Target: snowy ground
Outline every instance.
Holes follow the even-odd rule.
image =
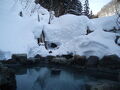
[[[34,5],[34,0],[30,0],[30,1],[26,7],[26,3],[21,3],[20,0],[0,0],[0,7],[1,11],[0,14],[0,18],[1,22],[0,23],[0,59],[6,59],[10,58],[11,54],[16,53],[27,53],[29,57],[33,57],[34,55],[39,54],[44,56],[51,55],[59,55],[64,54],[71,53],[88,56],[95,55],[100,57],[100,58],[106,55],[116,54],[116,55],[120,56],[120,46],[118,46],[115,42],[116,35],[119,35],[120,33],[105,32],[104,30],[108,31],[114,28],[114,27],[118,28],[116,22],[116,16],[107,17],[95,19],[88,19],[88,18],[84,16],[80,16],[70,15],[71,14],[60,16],[62,17],[55,18],[50,22],[52,23],[48,25],[49,15],[48,11],[42,8],[38,5]],[[59,47],[57,49],[50,49],[46,50],[44,46],[38,46],[36,38],[38,38],[41,33],[43,29],[46,37],[46,41],[52,42],[59,43]],[[93,32],[87,35],[86,36],[87,30],[87,26]],[[23,17],[20,17],[19,14],[20,11],[23,11]],[[40,22],[38,22],[38,13],[40,18]],[[53,51],[50,55],[49,52],[51,50]]]

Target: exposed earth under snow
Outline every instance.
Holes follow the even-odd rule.
[[[116,25],[117,16],[106,17],[93,19],[89,19],[85,16],[76,16],[71,14],[67,14],[59,17],[53,17],[53,20],[51,20],[51,24],[48,24],[49,18],[49,12],[45,9],[38,5],[35,5],[33,0],[30,1],[27,6],[26,6],[25,2],[21,3],[21,0],[0,0],[0,7],[1,11],[0,18],[1,22],[0,23],[0,59],[7,59],[11,57],[11,54],[16,53],[27,53],[29,57],[33,57],[37,54],[39,54],[43,56],[52,55],[59,55],[71,53],[89,57],[90,56],[97,56],[101,58],[105,55],[109,55],[114,54],[118,55],[120,58],[120,46],[115,43],[116,36],[119,35],[120,37],[120,32],[115,33],[111,32],[105,32],[112,30],[115,26],[116,30],[118,27],[117,23]],[[45,41],[47,41],[50,43],[55,43],[59,46],[56,48],[50,48],[46,49],[43,44],[39,46],[37,43],[37,38],[39,38],[42,33],[43,30],[45,34]],[[19,12],[22,11],[24,17],[20,17]],[[88,34],[87,32],[88,28],[92,31],[92,32]],[[38,21],[38,16],[39,14],[40,22],[38,22]],[[49,51],[53,51],[50,54]],[[120,40],[117,41],[120,42]]]

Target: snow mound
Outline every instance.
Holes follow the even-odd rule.
[[[87,26],[89,25],[89,19],[87,17],[83,16],[79,17],[81,16],[77,16],[68,14],[69,15],[64,15],[58,18],[55,18],[52,22],[51,24],[48,24],[44,26],[44,30],[46,35],[46,41],[57,41],[57,42],[59,41],[63,43],[67,42],[67,41],[72,39],[76,37],[81,35],[85,35],[86,33]]]
[[[103,42],[98,40],[100,39],[98,38],[97,37],[95,41],[91,36],[84,35],[86,36],[82,36],[78,37],[77,38],[70,41],[69,41],[60,47],[59,50],[54,51],[53,54],[57,54],[61,55],[64,54],[73,53],[75,54],[89,57],[90,56],[97,56],[101,58],[105,55],[109,55],[114,54],[120,55],[119,51],[120,49],[120,48],[116,46],[118,45],[112,44],[114,45],[111,45],[115,47],[112,47],[108,44],[110,43],[106,44],[103,40]],[[111,42],[109,39],[105,39],[109,42],[112,43],[112,39]],[[116,47],[118,48],[114,48]]]
[[[28,57],[33,57],[37,54],[44,56],[50,55],[49,54],[47,50],[46,50],[44,46],[40,45],[42,46],[38,46],[30,47],[28,51],[30,51],[28,53]]]
[[[71,53],[87,56],[88,57],[92,55],[98,56],[101,58],[105,55],[115,54],[119,56],[120,56],[120,46],[119,46],[115,43],[116,35],[120,35],[119,31],[118,33],[107,32],[103,31],[106,30],[108,31],[111,30],[115,27],[117,29],[118,29],[117,22],[116,24],[117,16],[106,17],[94,19],[89,19],[85,16],[77,16],[69,14],[64,15],[59,17],[54,17],[50,24],[48,24],[49,19],[49,15],[48,11],[40,6],[35,4],[33,0],[29,0],[29,2],[27,6],[26,7],[26,2],[21,2],[23,3],[19,2],[24,0],[1,0],[0,3],[1,14],[0,15],[0,20],[3,22],[0,22],[0,48],[1,52],[0,57],[2,59],[8,59],[8,57],[3,57],[7,55],[6,51],[11,53],[9,54],[18,53],[26,53],[31,57],[36,56],[34,55],[39,54],[43,56],[52,55],[57,55]],[[44,31],[45,37],[45,42],[46,40],[49,44],[51,43],[55,43],[60,46],[59,47],[55,49],[48,48],[48,50],[47,51],[43,44],[39,46],[37,43],[37,38],[39,38],[42,33],[42,31]],[[20,17],[19,14],[22,10],[23,16],[24,17]],[[88,33],[88,29],[91,31],[89,32],[93,31],[92,33]],[[117,43],[120,43],[120,39],[118,39]],[[49,51],[53,51],[50,54]],[[39,16],[39,20],[38,22],[38,18]]]
[[[102,17],[101,18],[93,19],[90,21],[95,25],[93,26],[98,27],[95,29],[100,30],[101,29],[102,30],[111,31],[109,30],[115,29],[113,28],[119,29],[119,27],[117,23],[117,20],[118,16],[116,15],[112,16]]]
[[[37,15],[37,13],[32,15],[31,16],[30,10],[31,12],[34,8],[35,7],[39,7],[35,5],[34,0],[30,0],[28,7],[24,8],[25,6],[25,2],[21,3],[21,0],[8,0],[10,1],[5,0],[1,0],[0,3],[1,4],[0,7],[1,10],[0,19],[2,22],[0,22],[0,49],[4,52],[10,52],[11,54],[14,53],[27,53],[27,55],[30,49],[31,48],[35,46],[37,47],[38,46],[36,42],[35,37],[33,33],[33,31],[40,27],[39,24],[41,23],[38,23],[37,18],[38,13]],[[41,15],[41,19],[45,16],[45,19],[41,21],[45,22],[46,21],[47,23],[48,14],[45,14],[48,12],[43,13],[46,15],[43,15],[39,14]],[[21,10],[23,14],[23,17],[21,17],[20,18],[19,13]],[[37,9],[35,9],[34,12],[37,12]],[[40,8],[39,10],[41,10]],[[43,11],[45,11],[44,9]]]
[[[52,42],[56,43],[57,42],[61,43],[58,50],[53,50],[52,56],[53,55],[59,55],[71,53],[87,56],[87,57],[92,56],[97,56],[101,58],[105,55],[108,55],[115,54],[119,56],[120,56],[120,47],[117,45],[115,43],[116,36],[117,34],[109,32],[105,32],[104,30],[105,28],[109,29],[113,29],[112,27],[117,27],[117,24],[115,24],[115,21],[117,21],[112,18],[116,16],[111,17],[107,17],[100,19],[99,18],[94,20],[92,18],[91,20],[84,16],[78,16],[67,14],[69,15],[64,15],[58,18],[55,18],[52,22],[51,24],[45,24],[43,29],[45,33],[46,39],[46,41]],[[87,28],[88,26],[90,30],[93,31],[93,32],[87,35]],[[111,23],[112,26],[105,25],[106,24],[111,21],[112,25]],[[99,21],[101,24],[98,25]],[[95,24],[96,22],[96,26]]]

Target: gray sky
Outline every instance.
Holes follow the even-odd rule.
[[[89,0],[90,10],[91,8],[94,14],[96,14],[99,10],[100,12],[101,8],[109,2],[112,0]],[[81,0],[79,1],[84,2],[86,0]]]

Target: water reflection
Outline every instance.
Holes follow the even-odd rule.
[[[41,69],[35,68],[37,69],[30,69],[26,71],[28,72],[24,75],[16,75],[17,85],[17,90],[85,90],[85,85],[84,81],[88,79],[84,77],[83,79],[83,77],[81,78],[82,77],[76,78],[74,77],[74,73],[67,72],[63,70],[59,70],[59,71],[55,69],[51,69],[53,70],[46,68],[39,68]],[[59,72],[60,73],[55,73],[55,72]]]
[[[109,80],[104,80],[100,79],[100,80],[89,76],[85,74],[80,73],[78,74],[77,72],[69,71],[57,69],[42,67],[44,68],[34,68],[23,70],[18,70],[21,72],[16,72],[20,75],[16,75],[17,86],[17,90],[100,90],[98,89],[103,90],[111,90],[111,88],[113,88],[112,90],[120,90],[120,87],[117,86],[119,86],[120,86],[120,84],[120,83],[111,81]],[[101,88],[105,88],[106,89],[101,89]],[[117,87],[117,89],[115,88]],[[112,84],[112,87],[111,86]]]

